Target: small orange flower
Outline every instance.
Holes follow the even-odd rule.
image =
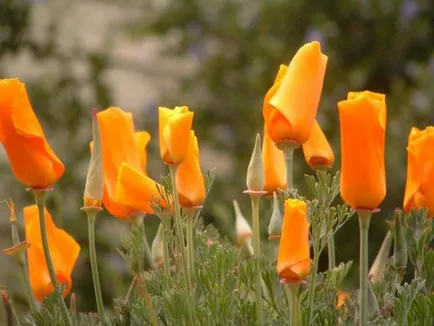
[[[303,280],[309,273],[311,267],[309,245],[309,224],[307,220],[307,206],[305,202],[297,199],[287,199],[285,202],[285,208],[282,232],[278,256],[277,267],[277,271],[280,277],[286,280],[297,282]]]
[[[347,99],[338,103],[341,133],[341,153],[342,158],[341,169],[341,195],[344,201],[354,208],[367,209],[375,209],[384,199],[386,192],[386,183],[384,159],[385,143],[386,115],[386,110],[385,95],[366,91],[364,92],[349,92]]]
[[[27,250],[29,274],[32,290],[36,299],[41,302],[45,297],[53,292],[54,288],[51,282],[44,254],[41,237],[39,221],[39,211],[36,205],[24,207],[25,229],[26,241],[30,242],[30,246]],[[49,212],[45,209],[45,219],[49,248],[56,275],[59,283],[67,283],[63,295],[68,296],[72,286],[71,274],[80,251],[80,247],[76,241],[67,233],[63,230],[56,227]]]
[[[117,107],[110,107],[98,113],[98,119],[101,137],[101,144],[103,163],[104,187],[103,203],[107,210],[113,215],[119,218],[126,219],[136,212],[133,208],[124,206],[116,200],[117,183],[121,165],[124,163],[145,174],[146,158],[146,146],[151,136],[145,131],[135,133],[132,113],[128,113]],[[142,196],[146,196],[146,194],[138,194]]]
[[[345,303],[346,298],[351,294],[338,289],[337,292],[338,298],[338,302],[336,308],[341,308]]]
[[[177,183],[180,205],[184,207],[196,207],[202,205],[206,196],[206,192],[204,182],[204,178],[201,171],[200,164],[198,144],[194,131],[190,131],[190,137],[188,144],[187,154],[183,163],[181,163],[177,171]]]
[[[431,126],[422,131],[416,128],[412,128],[409,137],[407,150],[408,152],[408,158],[407,177],[404,201],[404,208],[407,212],[412,208],[421,208],[423,207],[428,209],[428,217],[434,218],[434,190],[433,186],[434,182],[434,127]]]
[[[117,181],[116,201],[136,213],[145,213],[154,214],[154,211],[151,205],[152,201],[157,200],[162,207],[168,207],[158,191],[157,183],[142,172],[123,162],[120,168]]]
[[[273,192],[277,192],[279,188],[280,189],[284,190],[287,188],[286,179],[286,170],[285,159],[283,151],[279,150],[271,138],[268,132],[266,123],[264,123],[264,137],[262,149],[262,157],[264,169],[265,177],[265,182],[264,191],[267,191],[267,196],[272,196]]]
[[[333,165],[334,159],[334,154],[332,149],[330,145],[316,120],[310,137],[307,142],[303,144],[303,150],[306,161],[310,167],[315,168],[321,168],[325,167],[329,168]]]
[[[187,153],[193,118],[193,112],[190,111],[186,105],[181,107],[176,107],[172,110],[167,108],[161,107],[159,109],[159,132],[160,152],[162,160],[167,164],[179,164],[183,162]]]
[[[287,141],[295,141],[296,143],[303,144],[308,140],[313,127],[322,89],[327,61],[327,56],[321,53],[321,47],[319,42],[314,41],[305,45],[299,49],[293,58],[288,67],[281,65],[279,72],[274,84],[265,96],[263,108],[263,113],[271,138],[274,142]]]
[[[32,108],[27,94],[25,85],[17,79],[4,79],[0,81],[0,141],[4,147],[14,174],[17,179],[27,186],[34,188],[46,188],[52,185],[58,181],[64,172],[64,166],[52,150],[47,141],[37,118]]]

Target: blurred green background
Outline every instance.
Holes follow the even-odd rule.
[[[1,0],[0,5],[0,78],[17,77],[26,83],[34,109],[54,150],[65,164],[66,171],[49,200],[49,207],[58,225],[66,228],[82,245],[82,252],[73,275],[73,291],[77,294],[79,310],[96,311],[88,258],[86,217],[79,211],[89,156],[90,126],[90,108],[103,109],[113,104],[134,113],[137,129],[149,130],[153,137],[149,150],[149,174],[157,179],[165,170],[158,153],[157,106],[187,105],[195,112],[194,127],[200,143],[203,169],[216,168],[216,180],[203,214],[207,223],[212,223],[231,236],[234,215],[231,206],[232,199],[238,199],[245,214],[249,217],[249,199],[241,194],[245,186],[245,173],[256,132],[262,132],[262,101],[281,63],[287,64],[300,46],[312,40],[319,40],[325,53],[329,58],[318,118],[335,151],[336,159],[333,171],[340,170],[339,123],[336,103],[350,91],[367,89],[387,94],[388,116],[386,159],[387,167],[387,197],[372,222],[370,256],[372,262],[386,232],[384,220],[391,217],[394,208],[401,207],[405,182],[407,137],[412,125],[422,128],[434,122],[434,111],[431,107],[434,99],[434,2],[427,0],[345,0],[325,1],[303,0],[147,0]],[[97,222],[97,247],[104,298],[108,306],[114,296],[125,295],[131,276],[116,250],[122,236],[128,234],[129,224],[104,214]],[[16,202],[20,219],[23,205],[33,204],[32,198],[12,174],[3,150],[0,150],[1,199],[11,198]],[[358,225],[355,217],[337,234],[337,261],[358,260]],[[0,259],[0,284],[7,285],[17,304],[25,302],[13,261],[2,255]],[[295,156],[295,181],[302,194],[310,196],[302,175],[310,172],[299,150]],[[0,207],[0,242],[2,249],[10,246],[9,212],[3,203]],[[268,205],[263,206],[264,237],[269,216]],[[158,220],[149,217],[151,237]],[[327,267],[325,254],[321,267]],[[352,274],[358,274],[356,263]]]

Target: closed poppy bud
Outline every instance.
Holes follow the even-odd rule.
[[[106,209],[113,215],[119,218],[126,219],[137,212],[130,207],[126,207],[116,200],[117,184],[121,166],[124,163],[128,164],[131,168],[143,173],[145,172],[146,156],[145,152],[150,136],[146,131],[139,132],[135,132],[133,118],[132,114],[117,107],[111,107],[98,113],[98,121],[100,129],[104,184],[103,203]]]
[[[268,196],[272,196],[273,192],[277,192],[279,188],[280,189],[284,190],[287,188],[286,179],[286,170],[285,159],[283,151],[277,148],[276,144],[271,139],[267,129],[267,125],[264,123],[264,138],[262,148],[262,157],[263,165],[265,176],[265,184],[264,189],[267,193]]]
[[[15,177],[21,182],[27,186],[34,188],[46,188],[57,182],[64,172],[64,166],[52,150],[45,137],[44,133],[32,108],[26,90],[25,85],[17,79],[4,79],[0,81],[0,142],[2,143],[7,155]]]
[[[205,200],[206,194],[204,179],[200,167],[198,142],[193,130],[190,133],[190,138],[188,145],[187,153],[183,163],[181,163],[177,171],[177,183],[180,205],[183,207],[194,207],[201,206]]]
[[[434,190],[433,186],[434,182],[434,127],[431,126],[422,131],[416,128],[412,128],[409,137],[407,150],[408,152],[408,157],[407,176],[404,200],[404,208],[406,212],[409,212],[411,208],[428,208],[428,217],[434,218]]]
[[[307,161],[308,165],[314,169],[329,168],[333,165],[334,159],[334,154],[332,149],[330,145],[320,127],[316,120],[310,137],[307,142],[302,145],[306,163]]]
[[[159,132],[160,152],[162,160],[167,164],[176,165],[182,163],[185,159],[187,153],[193,117],[193,112],[190,111],[186,105],[181,107],[176,107],[172,110],[167,108],[161,107],[159,109]]]
[[[273,86],[266,95],[263,107],[263,115],[269,131],[271,139],[275,142],[288,141],[293,141],[299,144],[303,144],[309,139],[314,123],[322,89],[327,61],[327,56],[321,53],[321,47],[319,42],[315,41],[304,45],[299,49],[291,61],[287,69],[282,66]]]
[[[157,201],[162,207],[168,207],[158,191],[157,183],[143,173],[135,169],[131,166],[125,163],[122,163],[117,180],[117,191],[115,201],[123,205],[128,209],[137,213],[143,213],[154,214],[154,211],[152,207],[152,202]]]
[[[51,294],[54,290],[46,263],[42,244],[39,221],[39,211],[36,205],[24,207],[26,241],[30,243],[27,253],[28,261],[30,283],[35,297],[38,301],[41,301],[47,296]],[[48,240],[48,244],[54,268],[59,284],[64,283],[66,284],[63,295],[66,296],[70,292],[72,285],[71,274],[80,251],[80,247],[76,241],[67,233],[63,230],[56,227],[49,212],[45,209],[45,221]]]
[[[261,141],[260,136],[258,133],[255,140],[255,145],[251,157],[247,171],[246,183],[248,191],[254,192],[258,192],[262,193],[265,183],[265,176],[263,164],[262,160]]]
[[[363,209],[376,209],[383,200],[386,193],[386,184],[384,158],[385,144],[386,112],[385,95],[366,91],[358,93],[354,92],[349,93],[347,99],[338,103],[340,120],[341,138],[341,155],[342,159],[341,168],[341,195],[344,201],[354,208]]]
[[[303,280],[309,273],[311,267],[309,245],[309,224],[307,220],[307,207],[306,202],[295,199],[287,199],[285,202],[285,208],[282,232],[278,256],[277,267],[277,272],[281,278],[290,281],[297,282]]]

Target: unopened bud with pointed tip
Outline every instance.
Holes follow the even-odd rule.
[[[261,147],[261,138],[259,134],[257,134],[255,144],[253,151],[248,168],[246,181],[248,190],[253,191],[263,191],[265,184],[265,175],[263,165]]]
[[[380,281],[383,277],[383,273],[387,262],[389,258],[389,255],[393,239],[392,233],[389,231],[386,236],[378,252],[374,262],[369,272],[368,276],[369,280],[373,283]]]
[[[102,207],[103,191],[103,176],[102,155],[100,133],[96,109],[92,109],[92,123],[93,145],[93,149],[91,152],[91,156],[87,175],[85,188],[84,195],[84,207]]]
[[[280,211],[279,204],[279,203],[276,192],[273,192],[273,210],[272,215],[270,219],[269,227],[268,231],[269,235],[268,239],[270,240],[274,240],[278,242],[280,242],[281,233],[282,227],[282,215]]]
[[[157,233],[154,239],[153,240],[151,250],[151,256],[154,263],[157,267],[162,265],[164,261],[164,248],[163,235],[164,229],[163,222],[161,222],[158,229]]]
[[[252,229],[243,215],[236,200],[233,200],[233,204],[235,212],[236,217],[235,222],[237,241],[237,246],[242,246],[246,244],[248,244],[249,239],[251,239],[252,235]]]
[[[407,247],[405,238],[404,233],[403,221],[404,215],[403,211],[398,208],[395,212],[395,224],[393,229],[394,235],[394,247],[393,262],[393,266],[398,269],[403,269],[406,267],[408,259]]]

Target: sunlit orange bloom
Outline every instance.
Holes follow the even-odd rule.
[[[277,271],[280,277],[286,280],[298,282],[302,280],[309,274],[311,266],[310,260],[309,241],[309,224],[307,220],[307,206],[305,202],[297,199],[287,199],[285,202],[285,208],[282,231],[278,256],[277,267]]]
[[[428,217],[434,218],[434,146],[434,127],[431,126],[422,131],[416,128],[412,128],[409,137],[407,150],[408,152],[408,161],[406,186],[404,200],[404,208],[407,212],[412,208],[428,208]]]
[[[304,45],[299,49],[291,61],[288,67],[281,65],[279,72],[274,84],[265,96],[263,107],[263,113],[269,132],[271,138],[274,142],[287,141],[295,141],[296,143],[303,144],[309,139],[314,123],[322,89],[327,61],[328,57],[321,53],[321,47],[319,42],[315,41]]]
[[[172,110],[164,107],[159,107],[159,136],[160,154],[163,161],[167,164],[179,164],[183,162],[187,153],[193,118],[193,112],[190,111],[186,105],[181,107],[176,107]]]
[[[318,168],[325,167],[329,168],[333,165],[334,159],[334,154],[332,149],[328,141],[316,120],[310,137],[307,142],[303,144],[303,150],[306,161],[310,167],[314,168]]]
[[[341,195],[344,201],[354,208],[367,209],[373,209],[377,208],[384,198],[386,193],[386,183],[384,159],[385,143],[386,117],[386,110],[385,95],[366,91],[362,92],[349,92],[347,99],[338,103],[340,119],[341,139]]]
[[[146,161],[146,147],[151,136],[145,131],[135,132],[132,113],[126,112],[117,107],[110,107],[98,113],[98,119],[101,136],[101,146],[103,162],[104,188],[103,203],[107,210],[113,215],[123,219],[127,219],[137,212],[133,208],[124,206],[116,200],[116,191],[117,181],[121,165],[125,163],[142,173],[145,173]],[[145,197],[147,194],[137,194]]]
[[[336,308],[339,308],[343,306],[345,302],[346,299],[350,294],[341,290],[338,289],[337,292],[338,298],[338,302]]]
[[[24,207],[25,229],[26,240],[31,244],[27,251],[29,274],[32,290],[36,299],[41,302],[44,297],[52,293],[55,290],[51,282],[48,269],[46,263],[42,244],[39,221],[39,211],[36,205]],[[66,296],[70,292],[72,285],[71,274],[80,251],[80,246],[70,235],[63,230],[56,227],[49,212],[45,209],[45,219],[49,248],[55,272],[59,283],[67,283],[63,295]]]
[[[129,209],[137,213],[142,212],[152,214],[155,212],[150,204],[154,201],[159,203],[163,207],[167,206],[160,194],[159,194],[156,182],[140,171],[123,162],[120,168],[117,183],[116,201],[120,203]]]
[[[186,156],[184,162],[178,167],[177,176],[177,185],[180,205],[184,207],[190,207],[201,206],[205,200],[206,194],[204,179],[201,171],[199,153],[198,142],[193,130],[190,133],[190,139],[188,142],[188,147]]]
[[[52,150],[45,137],[44,133],[32,108],[28,97],[25,85],[17,79],[4,79],[0,81],[0,141],[4,147],[10,163],[13,173],[18,180],[27,186],[34,188],[45,188],[50,186],[57,182],[64,172],[64,166]]]
[[[265,176],[265,182],[264,191],[267,191],[267,195],[271,195],[279,189],[285,190],[287,188],[286,179],[286,170],[285,159],[283,151],[279,150],[271,138],[268,132],[266,123],[264,123],[264,131],[262,151],[262,155],[263,165]]]

